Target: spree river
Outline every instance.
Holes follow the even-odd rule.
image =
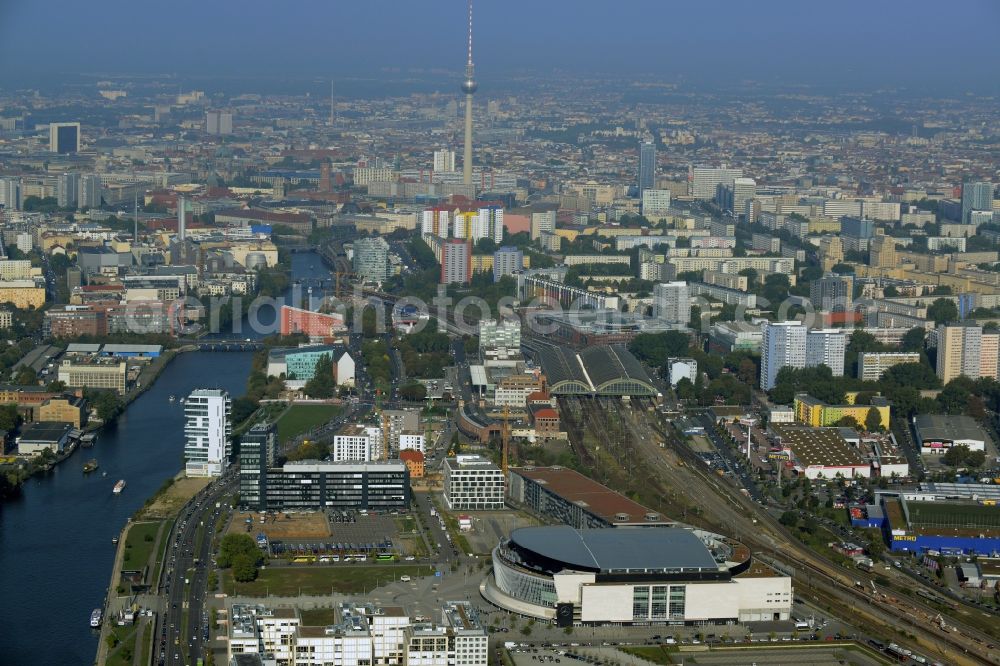
[[[20,497],[0,504],[0,597],[5,618],[0,633],[0,664],[92,664],[97,650],[97,633],[89,628],[90,610],[103,605],[115,553],[112,538],[119,533],[129,517],[168,479],[183,467],[183,405],[168,400],[171,395],[181,398],[197,388],[223,388],[235,398],[244,394],[252,355],[248,352],[194,352],[180,354],[167,366],[151,388],[129,405],[116,423],[100,433],[93,449],[80,449],[50,472],[27,480]],[[298,279],[329,277],[316,254],[293,255],[293,275]],[[101,467],[89,476],[82,473],[83,463],[95,457]],[[111,490],[117,479],[126,479],[126,489],[116,497]],[[260,337],[244,326],[240,337]],[[258,320],[266,322],[274,313],[261,311]]]

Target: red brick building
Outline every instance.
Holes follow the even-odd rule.
[[[542,407],[531,411],[531,416],[535,432],[537,438],[542,439],[548,439],[558,437],[560,433],[560,418],[558,412],[554,409],[550,407]]]

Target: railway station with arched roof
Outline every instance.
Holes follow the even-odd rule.
[[[658,391],[637,359],[622,345],[592,346],[579,351],[556,346],[547,346],[538,348],[538,356],[547,380],[550,393],[554,395],[621,396],[658,396]]]

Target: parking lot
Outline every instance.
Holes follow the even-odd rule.
[[[316,556],[322,561],[336,562],[341,561],[357,561],[364,557],[374,559],[381,555],[401,556],[406,554],[401,549],[394,515],[372,514],[348,511],[330,510],[325,514],[317,512],[312,516],[324,516],[328,523],[328,537],[321,539],[299,538],[285,538],[270,540],[269,545],[270,554],[277,557],[304,558],[311,562]]]

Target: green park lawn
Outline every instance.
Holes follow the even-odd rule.
[[[160,521],[136,523],[129,529],[125,545],[125,552],[122,564],[123,570],[141,570],[146,566],[155,543],[155,539],[161,525]],[[152,537],[147,540],[147,536]]]
[[[336,593],[349,594],[365,593],[382,584],[397,580],[405,574],[413,577],[433,575],[433,567],[413,565],[390,565],[355,566],[349,564],[338,566],[283,566],[263,568],[254,582],[235,583],[231,570],[225,570],[223,578],[224,591],[228,594],[237,594],[243,596],[262,596],[271,595],[280,596],[315,595]]]
[[[325,423],[339,414],[342,409],[336,405],[292,405],[277,422],[278,431],[277,433],[279,442],[285,442],[315,427]]]

